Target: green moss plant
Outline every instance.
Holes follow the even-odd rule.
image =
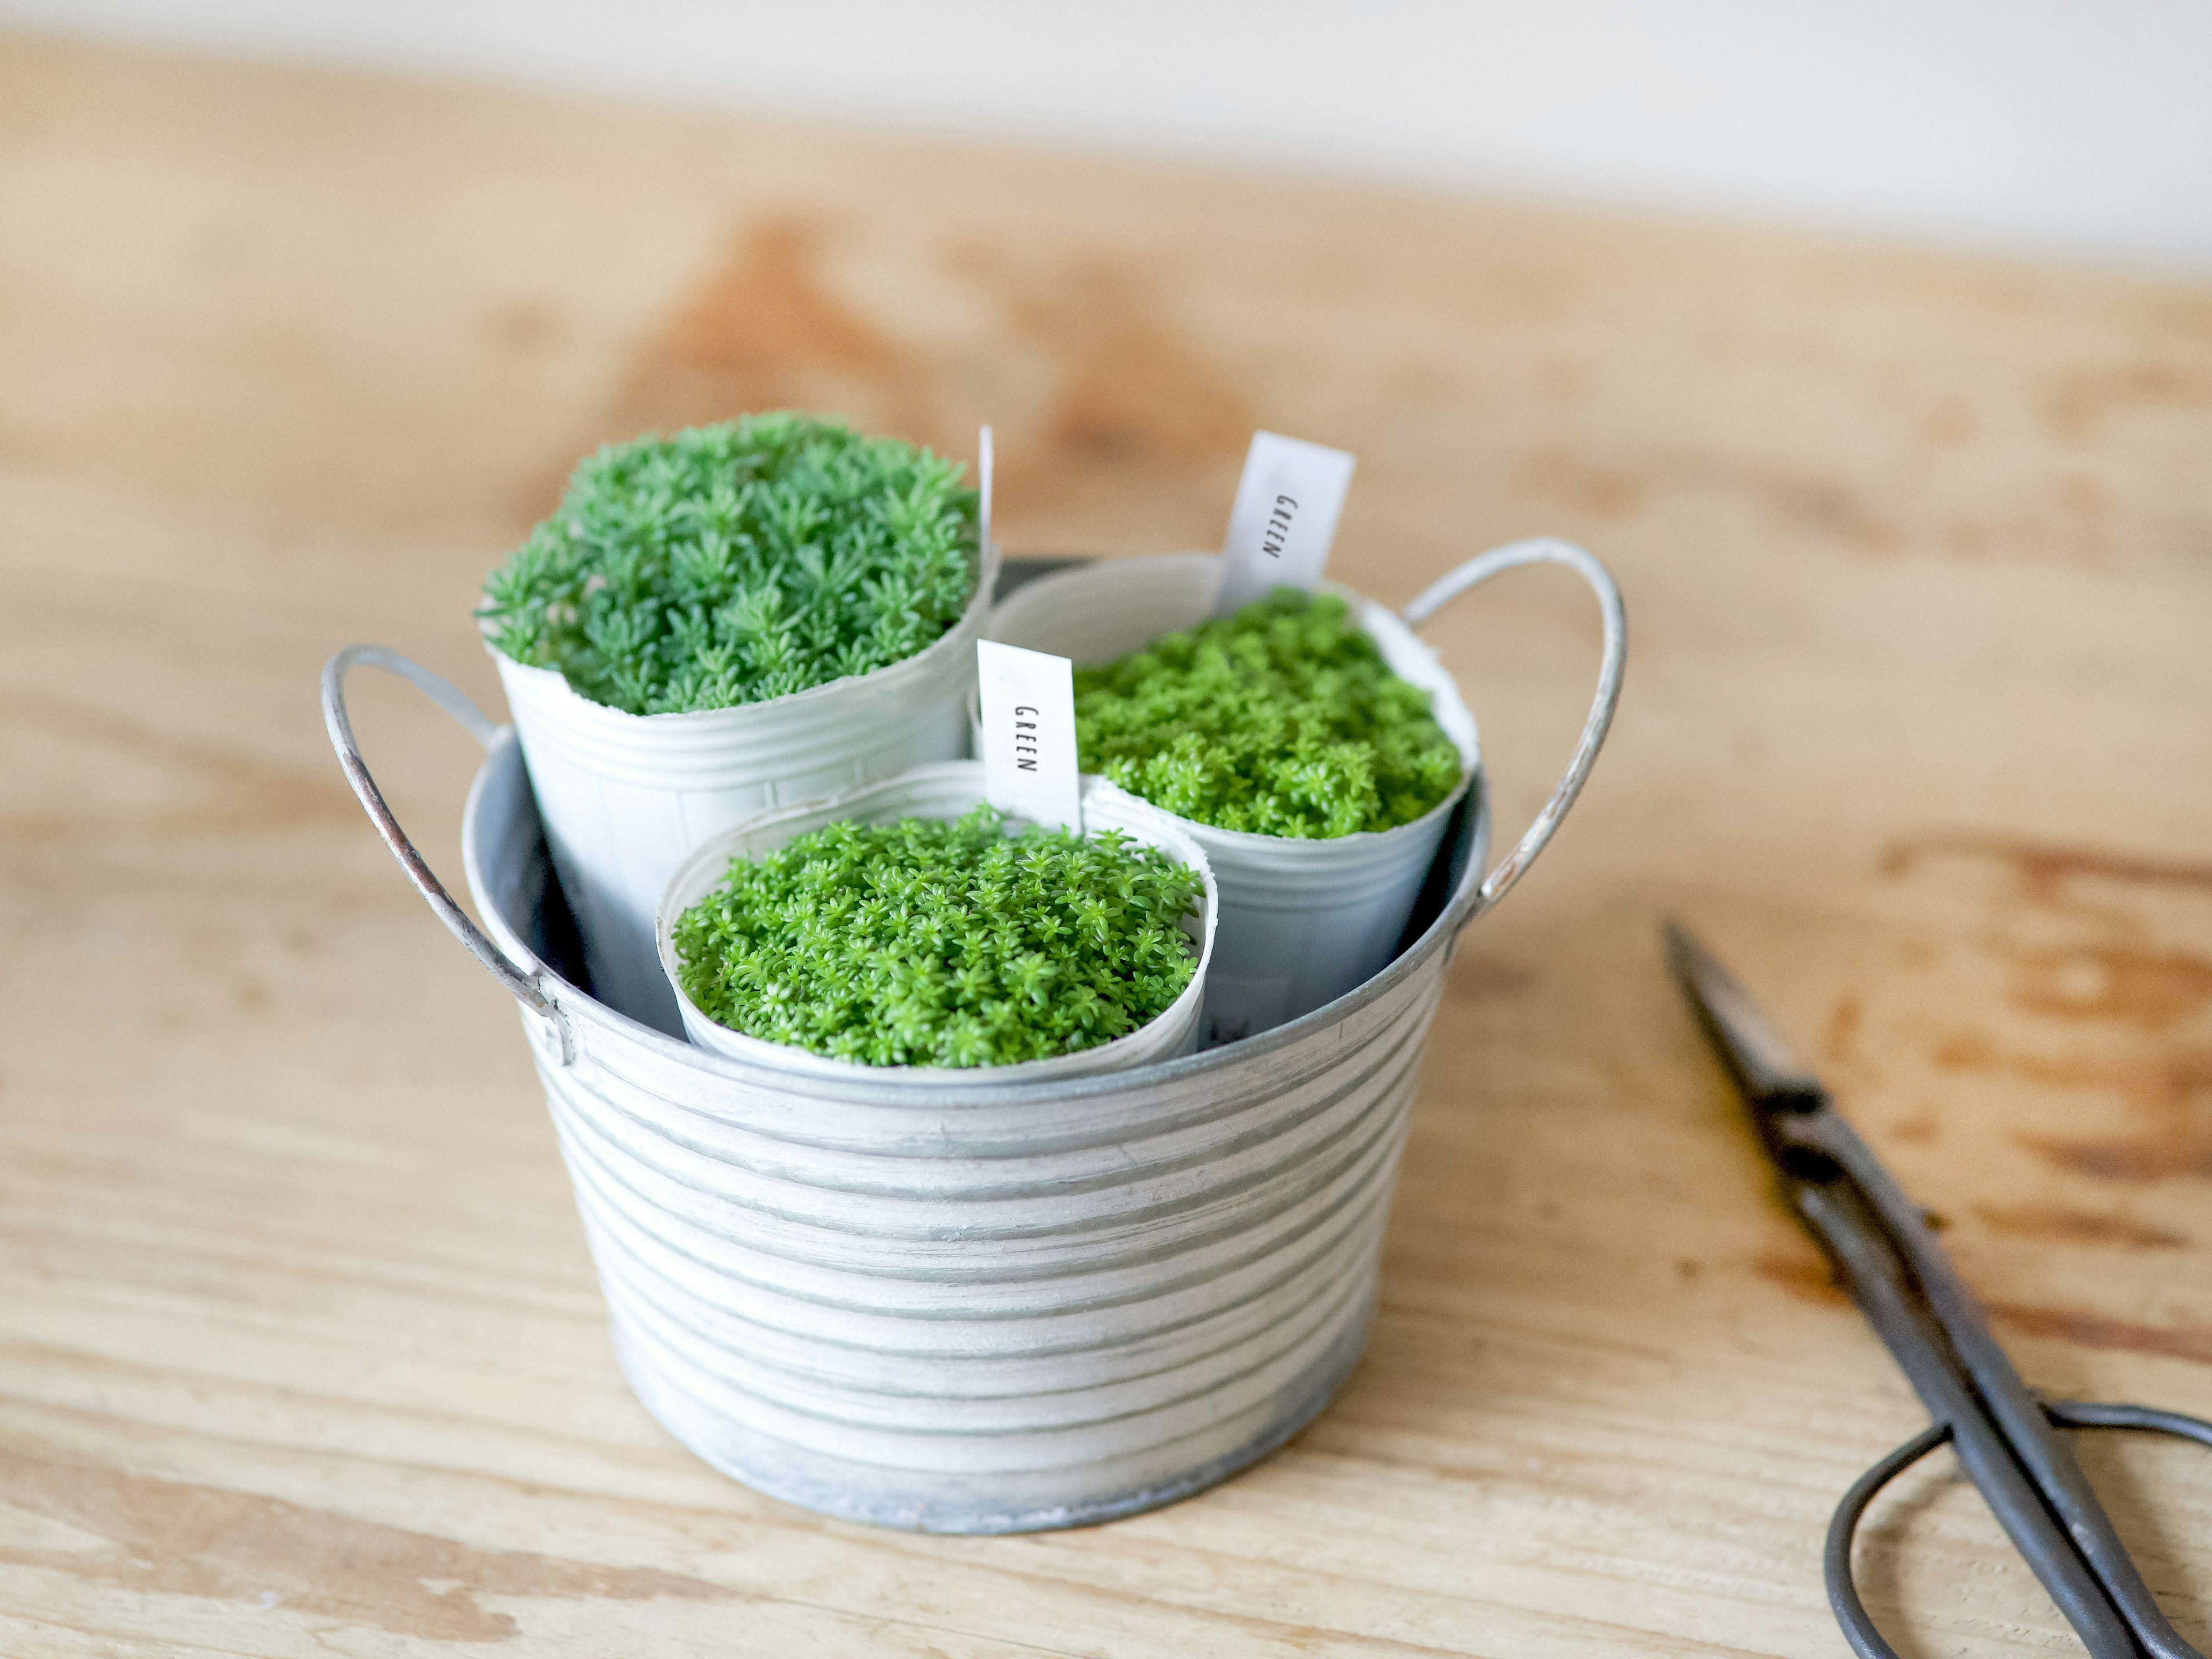
[[[1078,1051],[1132,1032],[1164,1012],[1187,988],[1195,969],[1195,947],[1178,924],[1204,891],[1196,872],[1113,830],[1089,837],[1035,827],[1009,836],[1000,812],[981,805],[954,822],[911,818],[884,826],[835,823],[759,857],[734,859],[722,884],[679,917],[672,931],[683,988],[695,1006],[719,1024],[750,1036],[859,1064],[964,1067],[1008,1064]]]
[[[1431,718],[1430,694],[1392,673],[1341,598],[1279,586],[1269,596],[1193,629],[1170,634],[1106,666],[1079,670],[1073,678],[1080,766],[1172,812],[1218,828],[1295,838],[1326,838],[1389,829],[1421,817],[1457,788],[1464,763],[1458,748]]]
[[[928,647],[962,616],[978,583],[977,494],[961,486],[963,468],[902,441],[864,436],[836,423],[781,411],[605,447],[576,467],[562,504],[487,580],[481,611],[494,646],[518,663],[559,670],[580,696],[636,714],[707,710],[769,700],[899,661]]]

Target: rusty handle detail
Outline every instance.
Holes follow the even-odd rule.
[[[1408,605],[1401,613],[1406,623],[1418,629],[1457,597],[1506,570],[1538,562],[1561,565],[1580,574],[1598,599],[1603,625],[1602,655],[1595,696],[1578,744],[1550,798],[1512,851],[1484,878],[1468,921],[1483,913],[1504,896],[1547,844],[1580,792],[1607,733],[1620,694],[1626,653],[1626,615],[1619,589],[1604,564],[1583,548],[1557,538],[1540,538],[1503,545],[1471,559],[1431,585]]]
[[[396,820],[367,767],[352,731],[344,697],[344,676],[356,664],[377,667],[408,680],[463,726],[488,750],[511,733],[511,728],[495,725],[451,683],[392,649],[358,643],[337,652],[326,665],[322,676],[322,703],[331,740],[353,789],[390,850],[442,922],[497,980],[529,1010],[558,1024],[557,1010],[533,974],[526,972],[501,951],[451,896]]]

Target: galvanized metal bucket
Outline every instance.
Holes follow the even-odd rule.
[[[1518,563],[1569,563],[1596,589],[1605,619],[1604,657],[1589,716],[1567,773],[1513,853],[1485,876],[1488,800],[1480,775],[1455,812],[1395,960],[1360,987],[1300,1019],[1235,1044],[1124,1072],[1039,1085],[976,1079],[957,1089],[808,1079],[692,1048],[616,1012],[589,995],[513,730],[494,725],[446,681],[386,649],[357,645],[331,659],[322,687],[333,744],[370,817],[441,919],[517,999],[608,1301],[618,1361],[647,1409],[707,1462],[761,1491],[832,1515],[921,1530],[998,1534],[1093,1522],[1153,1507],[1205,1487],[1278,1447],[1322,1408],[1358,1359],[1371,1314],[1381,1241],[1424,1042],[1456,939],[1528,868],[1576,797],[1601,745],[1619,694],[1626,630],[1617,590],[1595,559],[1560,543],[1528,543],[1465,565],[1407,608],[1416,626],[1456,593]],[[345,672],[360,662],[400,673],[449,710],[489,750],[465,805],[463,856],[483,930],[455,903],[391,816],[355,744],[342,696]]]

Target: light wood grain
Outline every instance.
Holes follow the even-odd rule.
[[[510,93],[169,61],[7,39],[0,52],[0,1651],[13,1656],[913,1655],[1840,1654],[1817,1578],[1820,1532],[1847,1480],[1923,1420],[1899,1376],[1769,1197],[1753,1146],[1658,967],[1654,918],[1687,915],[1777,1009],[1946,1235],[2032,1379],[2052,1389],[2212,1409],[2212,291],[1901,252],[615,108]],[[1212,542],[1255,423],[1358,451],[1335,570],[1392,602],[1483,544],[1545,530],[1586,540],[1622,575],[1634,630],[1626,708],[1595,781],[1551,853],[1461,954],[1427,1066],[1369,1358],[1336,1406],[1285,1452],[1208,1496],[1110,1528],[1017,1540],[928,1540],[826,1523],[732,1486],[673,1446],[624,1393],[541,1104],[503,995],[434,924],[373,838],[329,757],[313,697],[323,656],[355,637],[403,647],[497,702],[467,617],[476,585],[592,442],[647,426],[797,401],[967,452],[979,419],[998,427],[1005,539],[1017,548],[1139,552]],[[1936,1468],[1880,1510],[1865,1568],[1873,1600],[1911,1655],[2069,1651],[2070,1638],[1970,1492]],[[1596,629],[1571,584],[1534,574],[1486,592],[1437,629],[1478,716],[1509,825],[1540,800],[1581,716]],[[2179,1448],[2089,1443],[2084,1451],[2176,1620],[2212,1640],[2212,1465]],[[365,686],[360,725],[402,815],[451,873],[469,746],[399,691]]]

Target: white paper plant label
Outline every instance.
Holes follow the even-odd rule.
[[[1223,579],[1214,604],[1214,615],[1224,616],[1284,584],[1311,591],[1321,582],[1356,460],[1352,453],[1260,430],[1254,435],[1234,503],[1224,548]]]
[[[986,799],[1005,812],[1045,825],[1082,831],[1071,659],[982,639],[977,645]]]

